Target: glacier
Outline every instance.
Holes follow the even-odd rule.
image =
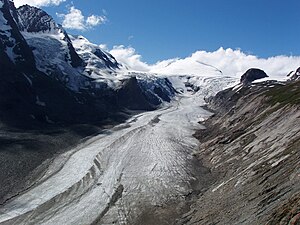
[[[51,97],[58,96],[51,92],[43,95],[43,90],[35,93],[38,78],[48,77],[44,81],[47,87],[49,77],[60,85],[68,90],[68,94],[94,100],[100,108],[95,114],[108,111],[106,107],[118,105],[120,112],[127,110],[131,116],[127,121],[104,130],[99,134],[85,141],[75,148],[53,157],[41,176],[27,189],[7,200],[0,208],[0,224],[115,224],[130,224],[150,209],[159,209],[171,202],[174,204],[182,202],[193,190],[193,183],[199,179],[193,161],[193,151],[198,147],[198,141],[193,136],[194,131],[205,128],[198,123],[212,114],[200,107],[204,102],[204,98],[236,83],[237,79],[222,75],[214,66],[197,63],[203,69],[199,75],[189,74],[184,75],[157,73],[146,73],[132,70],[127,65],[119,63],[114,57],[82,36],[68,35],[60,25],[56,24],[52,17],[40,9],[28,6],[20,7],[14,14],[14,18],[9,13],[10,9],[6,3],[6,11],[17,34],[16,42],[23,43],[28,54],[19,55],[25,60],[29,55],[35,58],[27,62],[32,66],[31,70],[18,71],[22,78],[33,93],[33,104],[44,111],[45,121],[50,124],[58,121],[46,109],[51,106]],[[31,113],[30,117],[35,120],[36,114]],[[30,77],[32,71],[38,73]],[[55,110],[62,106],[49,108]],[[68,104],[67,99],[62,105]],[[78,107],[80,113],[83,108]]]
[[[38,180],[35,185],[3,206],[0,212],[0,224],[14,223],[19,224],[91,224],[95,223],[108,224],[127,224],[139,217],[142,212],[152,207],[158,207],[169,201],[179,201],[192,191],[191,183],[197,179],[193,166],[190,162],[193,158],[193,150],[198,146],[198,141],[192,136],[195,130],[205,128],[197,122],[210,116],[212,114],[200,107],[204,102],[204,97],[214,92],[216,87],[223,88],[234,83],[234,80],[221,78],[203,77],[197,81],[208,90],[198,92],[188,90],[188,85],[181,85],[182,93],[177,94],[170,103],[165,103],[157,110],[137,114],[125,122],[110,129],[105,130],[100,134],[86,141],[76,148],[56,157],[49,166],[43,177]],[[173,78],[178,84],[183,78],[179,76]]]

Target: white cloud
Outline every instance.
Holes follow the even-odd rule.
[[[109,50],[106,44],[100,44],[99,47],[103,50],[108,52]]]
[[[65,0],[14,0],[14,3],[16,7],[18,7],[26,4],[38,7],[54,5],[57,5],[55,6],[62,4],[60,3],[67,1]]]
[[[150,71],[151,67],[151,66],[146,63],[142,61],[142,59],[141,55],[137,54],[134,48],[130,47],[126,47],[122,45],[118,46],[114,46],[112,50],[110,50],[110,54],[112,54],[117,60],[118,61],[124,64],[130,68],[131,69],[137,71],[141,71],[146,72]]]
[[[71,6],[67,14],[56,14],[60,17],[63,18],[62,26],[68,29],[79,30],[83,31],[94,27],[99,25],[105,23],[107,20],[105,16],[92,15],[86,18],[85,17],[82,12],[81,10],[77,9],[73,6]]]
[[[90,16],[86,19],[86,22],[87,26],[93,27],[101,24],[105,23],[107,19],[105,18],[107,17],[103,16],[92,15]]]
[[[300,56],[278,56],[267,58],[259,58],[253,55],[246,54],[240,50],[226,49],[221,48],[213,52],[197,51],[190,56],[182,59],[178,58],[171,59],[160,61],[154,64],[150,65],[142,61],[141,55],[137,54],[134,48],[130,47],[118,46],[113,48],[110,52],[118,61],[127,65],[131,69],[135,71],[140,71],[157,73],[168,74],[180,74],[209,75],[218,75],[222,74],[217,70],[221,70],[223,75],[240,77],[248,68],[258,68],[262,69],[270,76],[277,79],[283,79],[290,71],[295,70],[300,66]]]
[[[69,12],[66,14],[57,14],[58,16],[63,18],[62,26],[65,28],[72,29],[81,30],[85,30],[86,28],[85,23],[85,19],[81,11],[82,10],[76,9],[73,5],[71,8],[70,6]]]

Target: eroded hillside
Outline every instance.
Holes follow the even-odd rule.
[[[201,191],[191,209],[178,223],[183,224],[300,224],[300,153],[299,149],[300,143],[300,82],[282,83],[269,81],[245,86],[238,86],[218,93],[215,97],[208,100],[210,109],[215,110],[215,115],[205,122],[206,130],[201,130],[195,134],[202,144],[196,154],[206,167],[210,168],[211,175],[215,180],[214,184]]]

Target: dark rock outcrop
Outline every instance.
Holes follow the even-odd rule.
[[[99,48],[100,49],[95,49],[97,50],[93,53],[97,56],[101,59],[102,59],[106,67],[113,69],[118,69],[120,68],[120,64],[117,61],[110,53],[106,52],[105,53]]]
[[[139,86],[136,77],[132,77],[131,79],[125,80],[121,88],[118,90],[117,94],[118,104],[125,108],[125,107],[131,110],[152,110],[156,107],[148,101],[147,101],[146,97],[143,93],[141,88]]]
[[[292,71],[289,75],[294,74],[290,77],[290,81],[295,81],[300,80],[300,67],[296,70],[297,71],[293,73]]]
[[[263,70],[254,68],[252,68],[248,70],[241,76],[240,82],[246,85],[256,80],[268,77],[268,76]]]
[[[50,32],[50,31],[55,29],[59,29],[59,28],[51,16],[49,15],[44,11],[38,8],[31,6],[27,5],[23,5],[17,9],[17,13],[15,17],[18,22],[18,26],[21,31],[24,31],[32,33],[43,32]]]
[[[35,60],[31,50],[26,41],[20,32],[17,25],[15,20],[11,14],[16,14],[15,8],[12,2],[8,0],[2,0],[3,6],[0,10],[3,15],[3,21],[0,21],[0,24],[7,28],[0,30],[0,53],[1,57],[0,64],[5,67],[10,66],[13,60],[14,62],[14,67],[18,68],[22,68],[23,71],[27,71],[29,72],[34,70],[35,66]]]

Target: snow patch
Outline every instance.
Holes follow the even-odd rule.
[[[212,188],[212,192],[215,192],[216,191],[231,181],[236,177],[233,177],[228,180],[223,182],[219,185],[213,189]]]
[[[47,122],[51,124],[55,123],[52,121],[52,119],[51,121],[47,115],[45,116],[46,122]]]
[[[5,51],[6,53],[13,63],[17,62],[15,60],[17,56],[14,52],[13,50],[14,46],[12,47],[7,47]]]
[[[88,80],[81,73],[81,71],[76,68],[72,67],[69,60],[65,58],[70,59],[69,55],[69,51],[67,42],[63,40],[64,36],[62,33],[53,34],[47,33],[34,33],[22,32],[22,33],[29,45],[34,47],[33,53],[35,57],[37,68],[41,71],[50,76],[56,74],[54,78],[58,79],[63,83],[69,88],[74,91],[79,91],[80,87],[85,87],[85,82]]]
[[[44,102],[40,101],[39,97],[37,95],[36,98],[36,103],[37,105],[45,107],[46,105]]]
[[[271,164],[271,167],[275,167],[276,166],[283,161],[289,157],[291,155],[287,154],[289,155],[286,155],[277,160]]]
[[[31,79],[25,74],[22,75],[27,79],[27,80],[29,83],[31,87],[32,85],[33,84]]]

